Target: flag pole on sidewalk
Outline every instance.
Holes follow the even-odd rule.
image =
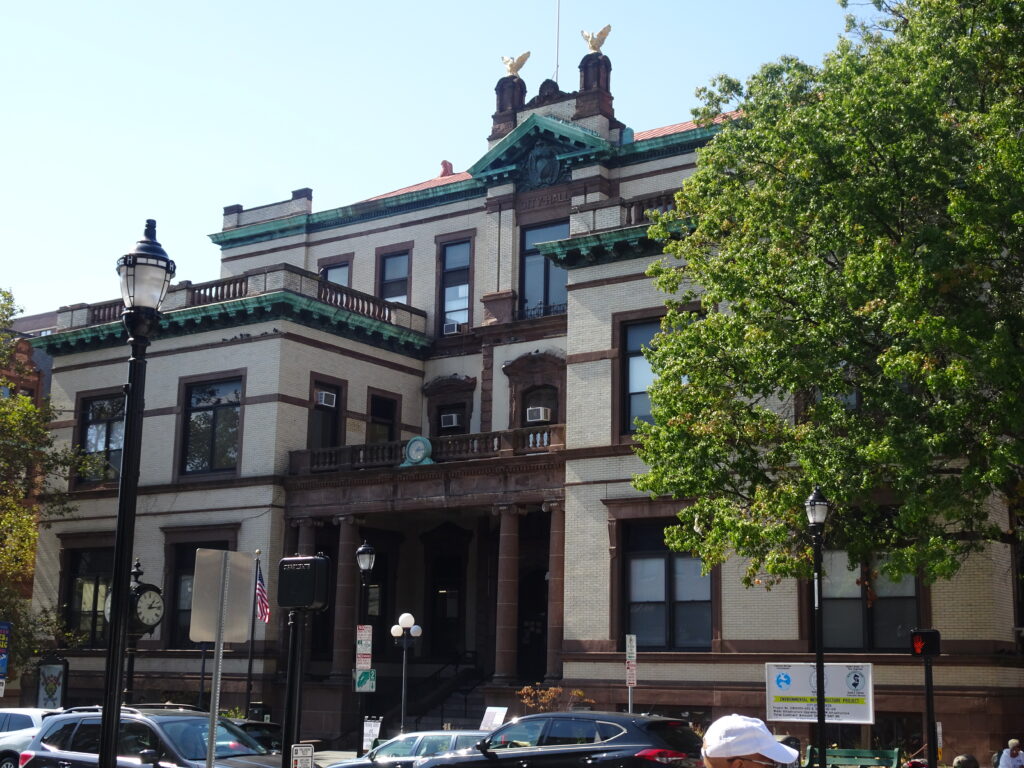
[[[269,623],[270,613],[269,600],[262,574],[260,559],[261,549],[255,549],[255,566],[253,596],[253,604],[251,614],[246,684],[245,709],[245,717],[249,719],[251,706],[255,624],[257,617],[265,623]]]

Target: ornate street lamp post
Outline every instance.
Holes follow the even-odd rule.
[[[176,267],[156,239],[156,222],[147,220],[143,239],[138,241],[134,249],[118,260],[117,267],[125,310],[122,317],[131,350],[125,394],[124,423],[112,581],[110,587],[111,605],[99,751],[99,768],[117,768],[117,734],[122,697],[122,683],[126,653],[131,591],[130,579],[141,446],[146,362],[145,353],[150,334],[158,328],[159,310]]]
[[[368,605],[369,597],[368,592],[369,584],[369,580],[375,561],[375,549],[364,540],[361,546],[356,550],[355,557],[357,565],[360,571],[362,590],[362,600],[360,612],[361,622],[365,624],[368,618]]]
[[[398,620],[398,624],[392,626],[391,633],[397,643],[401,645],[403,650],[402,665],[401,708],[400,733],[405,733],[405,722],[407,694],[407,658],[408,650],[416,639],[422,635],[422,628],[415,624],[414,616],[409,613],[402,613]]]
[[[822,596],[822,551],[824,526],[829,512],[829,503],[817,484],[805,503],[805,509],[812,538],[814,565],[814,600],[816,685],[817,713],[816,747],[818,755],[818,768],[826,768],[826,736],[824,650]]]

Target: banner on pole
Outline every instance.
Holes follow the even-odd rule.
[[[817,722],[817,687],[815,663],[775,664],[767,663],[765,667],[766,675],[766,721]],[[826,723],[874,724],[872,664],[858,664],[826,663],[825,668],[825,705]]]

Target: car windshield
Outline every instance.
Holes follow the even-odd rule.
[[[685,723],[681,721],[664,720],[666,721],[654,721],[647,724],[646,730],[664,742],[665,746],[674,750],[692,755],[699,755],[703,740]]]
[[[400,736],[380,746],[374,753],[374,759],[385,759],[411,756],[418,736]]]
[[[207,750],[207,739],[209,728],[209,721],[202,717],[189,717],[177,719],[160,719],[160,726],[177,751],[186,759],[200,761],[206,758]],[[215,757],[220,758],[256,754],[268,754],[269,751],[256,742],[253,738],[232,723],[221,720],[217,724],[216,737]]]

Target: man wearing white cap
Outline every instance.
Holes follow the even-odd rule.
[[[797,751],[777,741],[760,719],[733,714],[720,718],[710,725],[704,735],[702,755],[706,768],[757,768],[762,765],[774,768],[777,764],[788,764],[794,762],[799,755]]]
[[[1010,739],[1008,743],[1007,749],[1003,750],[999,757],[998,768],[1021,768],[1024,764],[1024,756],[1021,751],[1021,745],[1019,739]]]

